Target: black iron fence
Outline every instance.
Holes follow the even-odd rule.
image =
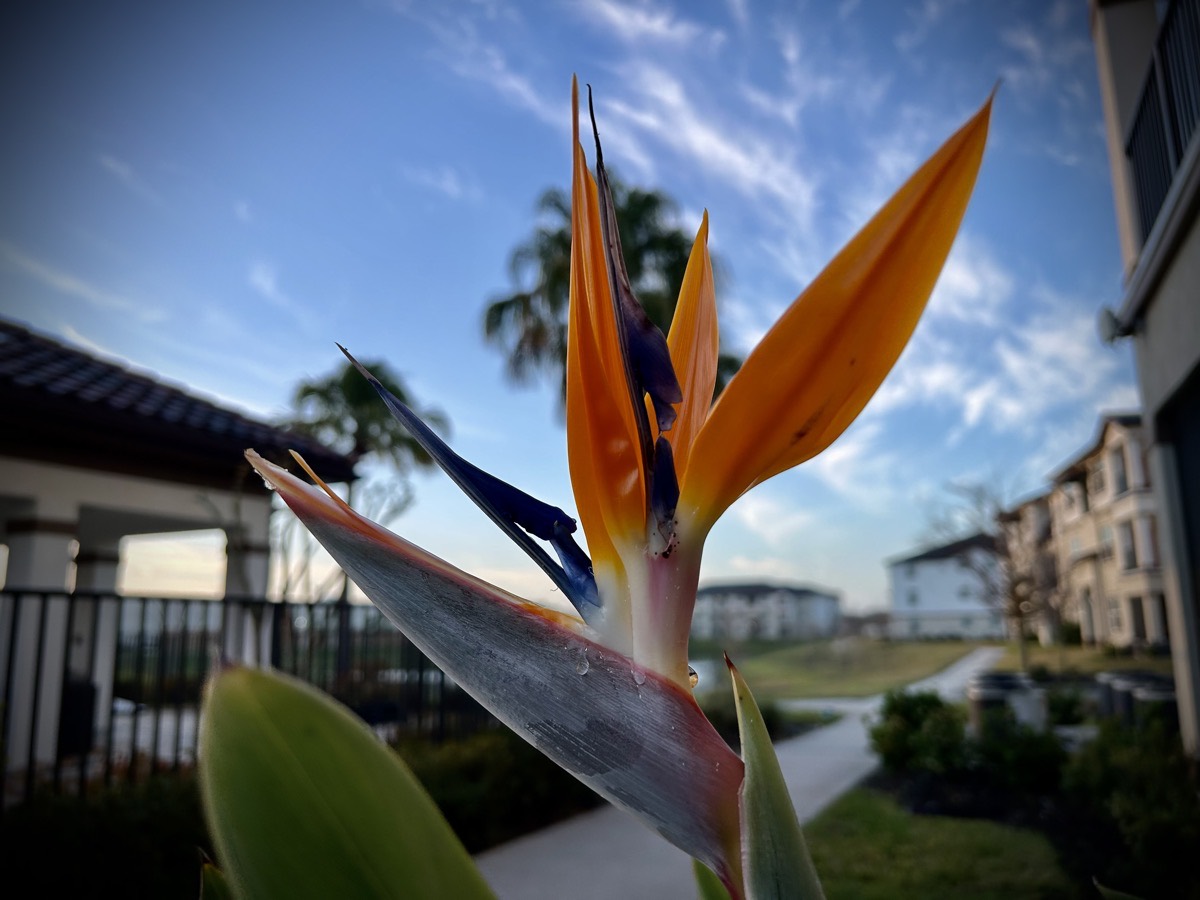
[[[1200,0],[1172,0],[1165,13],[1155,45],[1150,67],[1126,142],[1125,148],[1134,184],[1142,241],[1147,239],[1163,206],[1175,175],[1183,160],[1200,119]]]
[[[0,590],[0,750],[3,758],[4,796],[0,808],[28,799],[38,790],[83,793],[100,786],[134,782],[157,772],[177,771],[195,764],[202,687],[212,667],[224,661],[277,668],[316,685],[351,707],[387,741],[409,736],[441,741],[492,726],[495,720],[437,668],[372,606],[334,603],[276,603],[258,599],[213,600],[121,597],[117,595]]]

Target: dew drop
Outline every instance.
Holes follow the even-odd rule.
[[[644,672],[639,669],[634,669],[632,672],[634,682],[638,685],[644,685],[646,681],[646,676]]]
[[[699,681],[699,676],[695,669],[689,665],[688,670],[689,683],[691,688],[696,688]]]
[[[575,671],[580,675],[586,675],[589,670],[590,666],[589,662],[587,658],[586,651],[581,653],[575,665]]]

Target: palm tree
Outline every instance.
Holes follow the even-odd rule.
[[[405,509],[412,500],[412,492],[408,477],[415,469],[433,467],[434,461],[391,414],[370,383],[347,361],[331,374],[322,378],[301,381],[293,391],[291,415],[282,423],[285,427],[313,437],[356,462],[369,456],[390,465],[400,480],[369,485],[364,499],[372,508],[371,517],[384,524]],[[449,430],[449,423],[442,411],[432,408],[420,408],[414,401],[399,375],[381,360],[363,362],[385,388],[410,407],[435,430],[444,434]],[[310,579],[309,563],[313,547],[307,546],[301,550],[301,571],[296,578]],[[345,640],[339,645],[339,672],[344,671],[348,644]],[[343,576],[340,600],[344,605],[347,599],[348,582]],[[353,483],[347,486],[347,501],[352,499]],[[349,620],[343,615],[342,631]]]
[[[374,387],[347,361],[327,377],[299,382],[293,393],[291,415],[284,423],[287,427],[313,437],[355,461],[371,456],[389,464],[403,477],[417,468],[431,467],[434,462],[380,401]],[[390,392],[413,409],[436,430],[444,432],[449,428],[447,418],[437,409],[421,409],[414,402],[399,376],[383,361],[366,361],[365,365]]]
[[[509,263],[511,281],[519,288],[514,293],[491,300],[484,311],[485,340],[505,352],[509,377],[520,384],[544,376],[560,386],[560,408],[565,395],[565,369],[570,271],[571,217],[569,194],[554,187],[544,192],[535,207],[545,219],[532,236],[513,250]],[[610,174],[616,216],[630,281],[651,320],[665,333],[669,328],[693,242],[686,233],[668,224],[675,210],[673,201],[664,193],[628,187]],[[717,393],[741,364],[740,358],[722,352],[718,362]],[[521,287],[532,282],[532,288]]]

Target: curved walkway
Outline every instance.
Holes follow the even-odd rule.
[[[613,900],[694,900],[696,893],[689,857],[616,808],[608,805],[497,847],[475,858],[484,876],[501,900]],[[879,706],[881,696],[859,699],[801,700],[784,702],[784,707],[834,709],[844,714],[837,723],[775,745],[784,776],[801,822],[807,822],[872,771],[877,763],[869,748],[865,718]],[[910,685],[912,689],[938,690],[946,699],[961,700],[970,676],[993,665],[1003,651],[998,648],[981,648],[971,652],[936,675]]]

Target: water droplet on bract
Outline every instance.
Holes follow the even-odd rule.
[[[646,676],[644,672],[639,669],[634,669],[632,672],[634,682],[639,686],[645,684],[646,680]]]
[[[590,665],[585,652],[582,652],[575,666],[575,671],[580,675],[585,675],[589,671]]]
[[[693,689],[697,687],[699,680],[699,676],[695,669],[689,665],[688,669],[689,683]]]

